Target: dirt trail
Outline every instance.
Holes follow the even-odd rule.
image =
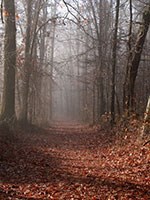
[[[0,199],[5,200],[9,199],[20,200],[46,200],[50,199],[59,200],[83,200],[89,200],[132,199],[130,200],[141,199],[145,200],[150,199],[150,169],[149,146],[139,150],[136,146],[132,151],[131,146],[118,147],[111,144],[110,140],[113,144],[113,139],[110,135],[103,131],[99,131],[92,129],[87,126],[68,124],[62,123],[64,124],[56,124],[54,126],[42,131],[36,131],[32,133],[16,134],[15,139],[5,141],[1,142],[0,173]]]

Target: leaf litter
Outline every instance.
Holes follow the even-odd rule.
[[[117,138],[113,131],[102,129],[96,127],[92,128],[87,126],[76,125],[65,125],[57,125],[46,130],[34,131],[31,133],[25,132],[27,133],[18,132],[13,135],[13,139],[5,138],[1,137],[0,142],[0,199],[5,200],[9,199],[16,200],[46,200],[50,199],[57,200],[104,200],[133,200],[146,200],[150,199],[150,144],[143,146],[139,143],[135,141],[135,127],[133,132],[129,130],[124,138]],[[120,131],[119,127],[116,131]]]

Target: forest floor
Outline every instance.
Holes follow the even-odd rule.
[[[38,129],[33,131],[19,132],[14,134],[10,137],[1,133],[0,146],[0,200],[72,200],[137,200],[146,200],[150,199],[150,142],[144,146],[137,140],[136,129],[129,130],[126,129],[124,133],[120,133],[116,127],[113,131],[96,127],[92,128],[87,126],[68,124],[59,125],[55,123],[55,126],[42,130]]]

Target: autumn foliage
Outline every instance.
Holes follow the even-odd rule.
[[[112,130],[107,130],[100,127],[94,127],[66,124],[58,124],[45,130],[40,130],[36,129],[25,133],[21,132],[11,133],[11,137],[6,134],[3,134],[1,129],[0,150],[0,199],[5,200],[9,199],[16,200],[47,200],[51,199],[56,200],[72,200],[77,199],[82,200],[126,200],[131,199],[148,200],[150,196],[150,143],[143,146],[143,142],[139,141],[138,136],[138,123],[134,120],[128,127],[124,124],[121,128],[116,127]]]

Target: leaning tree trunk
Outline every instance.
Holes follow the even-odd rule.
[[[141,135],[143,136],[149,133],[150,135],[150,95],[149,97],[146,109],[146,111],[144,116],[144,120],[142,128]]]
[[[4,121],[9,124],[13,122],[15,118],[15,78],[16,58],[16,33],[15,14],[15,9],[14,0],[4,0],[5,13],[7,14],[5,17],[5,32],[4,51],[4,79],[3,94],[2,109],[1,113],[0,120]]]
[[[124,103],[125,101],[125,108],[128,112],[134,111],[135,99],[134,91],[136,76],[137,78],[138,69],[140,61],[143,48],[144,43],[146,38],[150,23],[150,6],[149,4],[143,13],[143,21],[141,27],[140,25],[139,33],[137,37],[137,38],[134,49],[132,51],[132,55],[130,60],[128,63],[129,74],[128,75],[127,81],[125,84],[125,89],[124,93],[125,95],[124,99],[125,97]]]

